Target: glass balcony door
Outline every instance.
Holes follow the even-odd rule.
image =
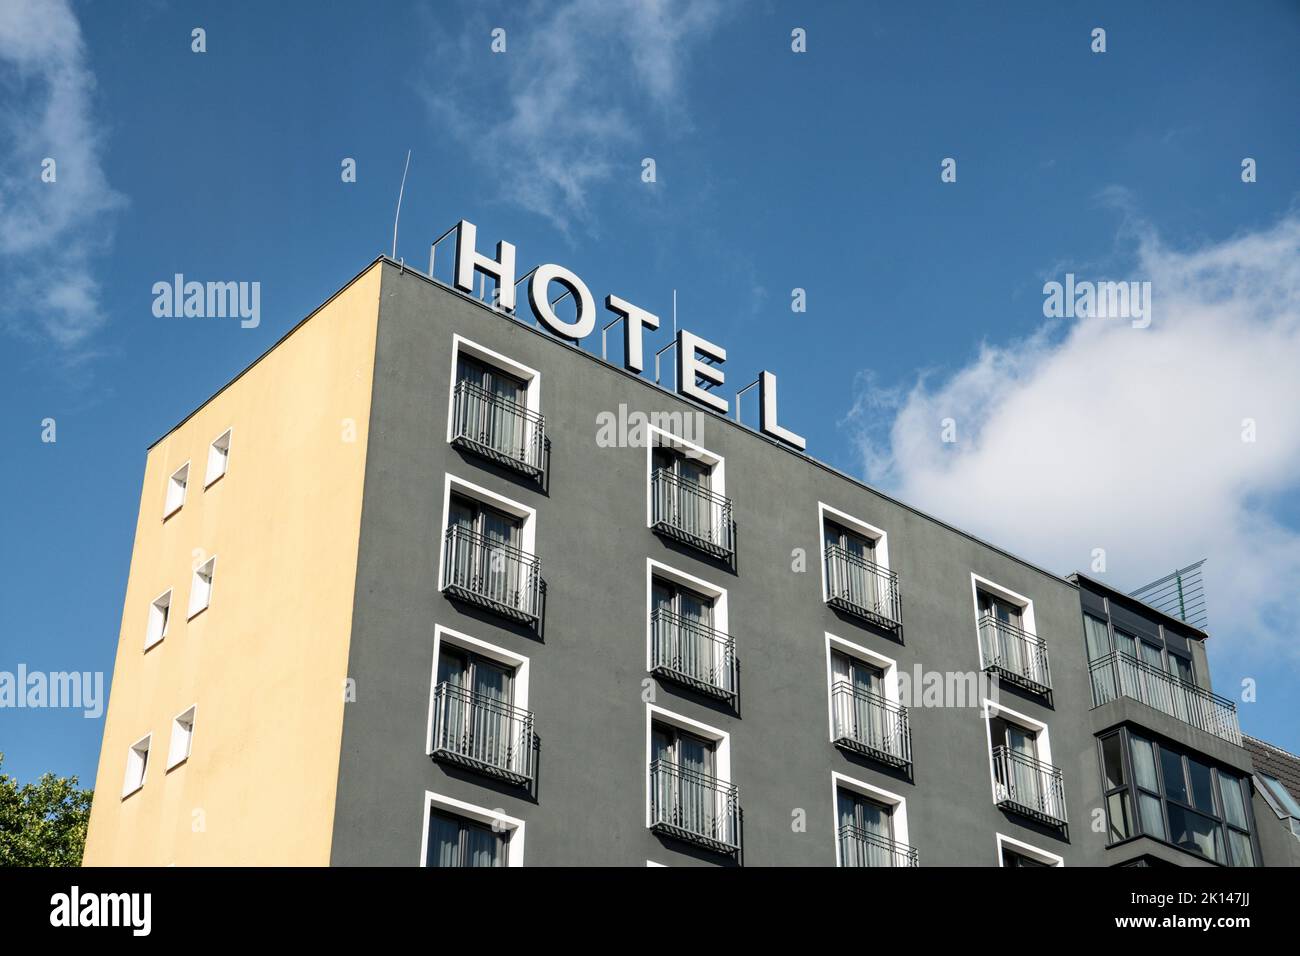
[[[842,788],[837,791],[837,805],[841,838],[841,865],[847,867],[889,867],[899,865],[894,848],[891,809],[860,794]]]
[[[516,734],[511,715],[513,676],[512,668],[459,648],[444,645],[439,652],[438,682],[450,691],[443,695],[442,732],[438,743],[465,757],[503,769],[514,769]]]
[[[662,612],[654,616],[657,646],[656,662],[689,677],[720,687],[724,686],[725,648],[722,642],[714,639],[714,611],[713,600],[688,588],[660,579],[655,579],[652,586],[652,610]]]
[[[886,712],[880,702],[884,700],[884,672],[868,663],[838,652],[832,652],[832,681],[836,728],[837,733],[874,749],[900,756],[897,737],[886,724]],[[834,693],[834,688],[841,688],[841,693]]]
[[[523,590],[522,563],[513,557],[518,550],[521,533],[518,519],[468,498],[454,495],[451,500],[449,520],[452,528],[462,529],[465,533],[452,549],[452,580],[456,583],[473,589],[494,600],[512,607],[517,606]]]
[[[697,459],[691,458],[673,449],[660,446],[653,450],[653,465],[655,470],[664,472],[670,480],[660,483],[661,515],[671,524],[685,533],[708,542],[720,543],[718,531],[722,518],[712,495],[712,468]]]
[[[845,599],[855,605],[877,613],[888,612],[889,606],[882,576],[874,573],[875,556],[875,541],[830,522],[826,522],[824,528],[824,542],[828,549],[837,548],[841,557],[828,560],[828,583],[831,594]]]
[[[426,865],[432,867],[492,867],[505,866],[505,852],[506,836],[493,832],[489,827],[438,811],[430,811]]]
[[[722,834],[719,822],[723,815],[716,780],[715,742],[667,725],[655,724],[652,733],[652,765],[657,764],[663,769],[654,775],[656,822],[665,822],[693,833],[713,837]]]
[[[458,359],[457,382],[469,382],[473,398],[465,404],[465,420],[459,423],[469,437],[487,447],[512,457],[520,457],[529,446],[526,417],[519,412],[526,406],[526,383],[496,368],[463,355]]]

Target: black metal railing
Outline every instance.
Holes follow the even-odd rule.
[[[916,849],[852,824],[844,824],[838,828],[841,867],[918,867],[918,857]]]
[[[455,387],[453,401],[452,442],[501,464],[537,478],[542,476],[544,469],[545,433],[543,417],[522,405],[497,395],[470,381],[462,380]]]
[[[1043,640],[1019,627],[1001,620],[990,614],[985,614],[978,621],[983,670],[995,673],[1001,678],[1042,695],[1051,691],[1051,682],[1046,644]]]
[[[739,849],[740,838],[738,793],[736,787],[709,775],[681,767],[670,761],[660,759],[650,763],[650,825],[653,830],[721,852],[730,853]]]
[[[715,557],[728,558],[735,554],[735,528],[731,500],[689,480],[683,479],[666,469],[658,468],[653,471],[651,492],[652,508],[652,528],[656,531],[695,547]]]
[[[532,713],[499,700],[446,682],[440,682],[433,691],[433,755],[522,785],[533,779],[534,723]]]
[[[703,693],[729,700],[735,700],[738,683],[734,639],[722,632],[660,607],[651,613],[651,671],[664,677],[677,681]]]
[[[828,604],[868,620],[889,630],[895,630],[901,626],[901,604],[898,575],[886,568],[852,553],[837,545],[827,545],[824,554]]]
[[[911,743],[907,709],[881,696],[842,680],[834,683],[831,687],[834,743],[838,746],[866,755],[891,766],[904,767],[911,764]]]
[[[1125,653],[1114,652],[1091,662],[1090,669],[1094,706],[1099,706],[1120,697],[1135,699],[1183,722],[1240,746],[1242,739],[1235,703],[1166,672],[1162,669]]]
[[[507,617],[536,624],[541,614],[541,585],[538,559],[534,556],[460,526],[448,527],[445,535],[442,590],[450,596],[488,608]]]
[[[1067,821],[1063,777],[1058,768],[1004,746],[997,746],[992,751],[994,774],[995,802],[998,806],[1015,811],[1054,826],[1065,826]]]

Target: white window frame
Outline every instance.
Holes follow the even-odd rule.
[[[174,597],[172,588],[169,588],[151,601],[148,610],[148,616],[144,646],[146,652],[166,638],[170,627],[174,609],[172,606]],[[162,613],[160,609],[160,601],[166,608],[165,616],[161,617],[162,623],[155,634],[156,624]]]
[[[187,620],[191,620],[210,607],[212,602],[212,595],[215,585],[215,572],[216,556],[212,555],[204,563],[194,570],[191,580],[191,586],[189,602],[187,606]],[[196,591],[195,587],[206,567],[208,570],[207,593],[205,603],[200,607],[195,608],[194,603]]]
[[[1042,850],[1029,844],[998,832],[994,834],[996,838],[997,865],[1003,868],[1003,852],[1006,848],[1052,867],[1064,867],[1064,859],[1059,855]]]
[[[985,664],[979,630],[979,592],[984,591],[1009,603],[1019,606],[1021,613],[1021,629],[1031,636],[1037,637],[1033,600],[989,579],[972,572],[971,577],[972,598],[975,622],[975,634],[977,657],[982,671]]]
[[[189,484],[189,472],[191,461],[187,460],[183,465],[178,468],[167,478],[163,517],[164,521],[183,508],[187,497]],[[183,484],[177,484],[177,477],[184,471]],[[179,492],[175,496],[173,492],[174,488],[179,488]]]
[[[893,838],[895,842],[911,847],[907,815],[906,798],[861,780],[833,771],[832,776],[831,822],[832,841],[835,847],[835,864],[837,868],[843,866],[840,850],[838,793],[841,788],[849,790],[890,807]]]
[[[122,798],[126,798],[142,789],[146,781],[149,767],[152,743],[152,733],[148,733],[128,747],[127,763],[124,775]],[[143,753],[142,766],[140,766],[138,779],[133,782],[135,765],[133,758]]]
[[[887,570],[891,570],[888,542],[888,535],[886,531],[848,513],[835,508],[819,500],[818,505],[817,552],[821,578],[821,592],[825,603],[829,598],[827,591],[825,547],[825,525],[828,517],[834,522],[860,534],[874,542],[874,563]]]
[[[726,497],[726,479],[725,457],[653,424],[646,424],[645,429],[646,461],[645,483],[646,495],[646,528],[653,528],[653,452],[656,447],[665,446],[680,452],[687,457],[700,461],[710,468],[710,494]],[[699,414],[696,412],[687,412],[683,414]],[[655,440],[658,435],[661,441]]]
[[[496,831],[511,830],[506,846],[506,865],[510,867],[523,867],[524,852],[525,821],[502,812],[473,804],[430,791],[425,791],[422,803],[422,832],[419,850],[419,867],[426,867],[430,816],[433,808],[491,827]]]
[[[982,713],[986,734],[986,750],[991,792],[994,804],[998,803],[996,776],[992,753],[991,726],[991,717],[1000,716],[1012,723],[1017,724],[1036,733],[1037,750],[1037,761],[1051,766],[1055,766],[1052,760],[1049,727],[1045,722],[1037,720],[1003,705],[988,698],[982,700]]]
[[[459,357],[463,353],[476,360],[522,380],[525,384],[525,407],[531,413],[541,415],[541,401],[540,397],[541,373],[537,370],[514,360],[501,353],[466,338],[457,333],[453,335],[447,421],[447,443],[452,442],[454,434],[454,411]]]
[[[230,449],[232,440],[233,427],[229,427],[209,444],[208,457],[204,485],[205,490],[226,474],[228,470]],[[224,451],[220,451],[218,446],[224,439],[225,445]],[[214,464],[219,464],[221,470],[214,474]]]
[[[198,705],[193,703],[190,707],[173,717],[171,727],[172,728],[166,770],[169,771],[189,760],[192,750],[194,727]],[[185,738],[185,748],[183,753],[177,754],[178,732],[183,723],[188,723],[188,732]]]
[[[437,544],[439,556],[438,587],[441,588],[446,580],[444,576],[446,551],[445,543],[450,517],[450,501],[453,491],[517,518],[521,521],[519,550],[535,559],[536,519],[536,510],[515,500],[499,494],[481,486],[447,473],[445,477],[441,530]]]
[[[644,805],[645,824],[647,829],[652,825],[651,810],[650,776],[649,771],[653,753],[652,726],[657,721],[694,734],[715,743],[714,753],[716,778],[720,783],[732,784],[731,768],[730,734],[716,727],[692,719],[654,704],[646,702],[645,732],[644,783],[645,788]]]
[[[530,658],[436,623],[434,638],[426,748],[426,755],[433,755],[435,703],[434,696],[437,687],[438,663],[444,644],[474,653],[512,668],[512,707],[528,710]]]
[[[883,670],[884,697],[893,705],[901,706],[900,685],[896,660],[871,650],[863,646],[838,637],[829,632],[825,632],[828,721],[828,729],[829,739],[833,742],[835,738],[833,684],[834,680],[832,653],[837,651]]]
[[[730,636],[727,589],[651,558],[646,558],[646,610],[645,614],[646,654],[646,670],[651,670],[653,666],[653,633],[651,617],[653,612],[653,581],[657,577],[698,592],[713,601],[713,629]]]

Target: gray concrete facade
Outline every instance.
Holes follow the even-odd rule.
[[[726,495],[733,501],[737,540],[734,569],[658,536],[647,527],[648,457],[645,447],[598,447],[597,413],[628,411],[696,413],[692,403],[421,276],[384,264],[349,672],[357,694],[345,711],[332,856],[334,864],[415,865],[421,862],[424,797],[428,791],[526,820],[525,865],[835,865],[836,843],[832,774],[839,773],[906,798],[908,838],[923,866],[998,865],[998,833],[1062,857],[1066,866],[1119,863],[1095,823],[1101,800],[1094,712],[1077,584],[1011,556],[706,410],[697,442],[725,459]],[[894,660],[901,671],[977,672],[981,669],[972,574],[1032,600],[1037,633],[1048,647],[1053,689],[1050,700],[1000,684],[999,703],[1048,728],[1052,761],[1063,773],[1069,827],[1059,832],[998,808],[993,803],[987,725],[976,699],[964,707],[911,707],[911,776],[839,750],[829,741],[827,632]],[[532,792],[430,759],[427,750],[435,625],[463,632],[529,660],[529,706],[540,742]],[[535,549],[547,587],[543,625],[538,632],[443,597],[438,582],[447,473],[535,510]],[[656,835],[646,827],[647,686],[657,706],[729,734],[731,773],[743,812],[743,852],[737,860]],[[448,444],[447,433],[455,333],[539,371],[541,403],[551,447],[545,488]],[[647,558],[724,587],[740,665],[738,707],[711,701],[647,674]],[[885,531],[902,595],[902,640],[832,609],[823,601],[819,501]],[[1135,702],[1122,701],[1102,723],[1144,719]],[[802,548],[807,570],[792,570]]]

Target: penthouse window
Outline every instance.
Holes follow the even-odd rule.
[[[454,340],[454,356],[448,439],[454,445],[539,482],[544,478],[546,442],[544,420],[540,413],[540,380],[537,372],[504,356],[456,336]]]
[[[685,686],[699,693],[734,703],[738,693],[738,673],[734,639],[727,632],[727,606],[726,591],[700,579],[649,559],[646,568],[650,579],[649,670],[658,677]]]
[[[901,632],[901,602],[898,577],[889,567],[889,553],[885,532],[846,514],[819,503],[820,525],[823,541],[823,597],[828,605],[895,634]]]
[[[839,867],[913,867],[918,865],[917,851],[908,844],[906,805],[903,798],[860,781],[853,780],[837,773],[833,777],[836,830],[836,862]]]
[[[1122,728],[1099,739],[1110,843],[1116,844],[1143,834],[1223,865],[1255,866],[1255,853],[1249,789],[1246,778],[1212,765],[1199,757]]]
[[[735,528],[731,501],[725,495],[725,464],[721,458],[700,447],[652,426],[648,430],[650,441],[650,527],[658,533],[686,544],[715,558],[728,560],[735,556]]]
[[[975,593],[976,615],[982,669],[1029,692],[1045,696],[1052,692],[1046,643],[1036,635],[1032,601],[979,576],[972,574],[972,583]]]
[[[738,790],[730,783],[729,738],[722,732],[652,706],[650,710],[648,801],[648,825],[653,832],[730,855],[740,849]]]
[[[446,489],[446,521],[441,570],[442,590],[450,597],[487,608],[505,617],[535,626],[540,621],[542,592],[538,559],[532,554],[534,511],[479,487],[448,477]]]
[[[428,867],[515,867],[523,866],[524,822],[504,813],[427,791],[424,798],[424,831],[421,847],[421,865]]]
[[[523,786],[532,779],[535,741],[533,715],[527,709],[527,660],[490,645],[439,627],[436,645],[436,659],[430,711],[429,752],[436,759],[461,765]]]

